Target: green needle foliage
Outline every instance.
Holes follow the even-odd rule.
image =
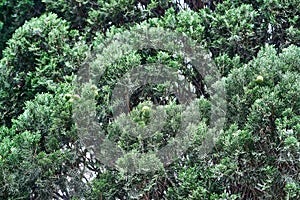
[[[2,124],[10,126],[11,120],[17,117],[23,110],[24,102],[28,100],[33,99],[36,94],[46,92],[51,89],[51,85],[61,82],[67,81],[65,76],[70,75],[77,70],[85,55],[87,48],[84,43],[84,41],[80,41],[78,31],[74,30],[70,30],[68,22],[57,17],[57,14],[45,14],[39,18],[34,18],[27,22],[14,33],[12,37],[8,42],[8,46],[3,52],[3,57],[0,62],[0,68],[1,72],[0,79],[2,86],[0,90],[1,98],[0,97],[1,113],[0,119]]]
[[[2,57],[2,52],[7,45],[6,44],[7,40],[11,38],[12,35],[16,29],[23,25],[26,20],[30,20],[33,17],[40,16],[44,11],[45,10],[44,5],[41,1],[37,0],[16,0],[12,1],[8,0],[1,0],[0,3],[0,38],[0,57]]]
[[[208,199],[212,200],[227,199],[273,199],[292,200],[300,199],[300,22],[300,5],[299,1],[267,0],[224,0],[196,1],[184,0],[185,4],[172,0],[69,0],[44,0],[40,1],[24,0],[11,1],[0,0],[0,158],[0,199],[60,199],[64,200],[95,199]],[[95,55],[108,46],[106,41],[114,43],[114,37],[150,27],[161,28],[186,35],[211,52],[210,56],[221,74],[220,83],[224,83],[226,103],[225,122],[217,138],[213,138],[211,126],[215,119],[211,117],[215,103],[207,88],[209,77],[197,72],[194,65],[182,57],[164,49],[144,48],[131,51],[113,60],[113,52],[108,52],[97,66],[104,66],[98,81],[91,83],[81,91],[74,84],[89,62],[97,59]],[[189,83],[189,87],[195,98],[195,104],[186,112],[185,105],[174,91],[174,83],[167,80],[162,82],[133,87],[136,83],[127,77],[127,73],[140,69],[142,77],[161,75],[157,69],[162,65],[179,73],[182,80]],[[76,106],[83,112],[94,104],[93,121],[102,130],[91,149],[82,139]],[[115,89],[122,84],[132,89],[126,99],[113,99]],[[209,152],[204,152],[202,148],[208,138],[213,145]],[[123,104],[127,112],[118,115],[115,110]],[[162,149],[173,144],[176,148],[162,153]],[[82,102],[84,95],[92,96],[92,101]],[[162,163],[159,159],[167,159],[169,154],[173,161]],[[194,122],[182,128],[185,121]],[[214,90],[221,90],[220,85],[216,84]],[[111,51],[123,49],[118,46]],[[103,141],[111,141],[104,146]],[[109,157],[98,157],[103,154]]]

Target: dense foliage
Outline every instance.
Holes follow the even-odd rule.
[[[193,199],[300,199],[300,20],[300,2],[276,0],[269,1],[259,0],[190,1],[154,0],[66,0],[20,0],[16,1],[0,0],[0,56],[0,199]],[[197,72],[195,66],[181,55],[177,55],[165,49],[155,49],[150,45],[135,49],[113,60],[115,49],[123,49],[118,46],[108,52],[103,51],[120,36],[139,30],[159,28],[182,34],[207,49],[221,76],[213,90],[222,90],[221,83],[226,88],[226,120],[212,149],[204,155],[200,147],[205,138],[210,137],[211,114],[214,107],[214,97],[208,92],[209,77]],[[179,72],[185,81],[189,82],[196,100],[189,110],[184,110],[185,106],[171,89],[173,84],[167,81],[153,84],[147,84],[132,91],[124,102],[113,101],[112,97],[122,78],[135,69],[143,69],[144,76],[159,76],[160,71],[154,68],[140,66],[154,66],[158,64]],[[76,115],[94,103],[84,101],[84,95],[91,96],[95,103],[94,117],[102,128],[99,140],[112,141],[121,151],[126,152],[122,158],[114,160],[119,152],[108,153],[109,157],[99,157],[97,153],[101,146],[90,149],[80,140],[81,134]],[[189,132],[188,147],[171,162],[164,166],[154,155],[171,142],[175,142],[180,132]],[[101,78],[79,92],[78,87],[79,75],[93,67],[86,64],[105,65]],[[128,112],[117,117],[114,112],[123,102]],[[197,122],[196,126],[180,127],[184,120]],[[97,58],[97,53],[103,53],[102,63],[91,62]],[[163,113],[163,121],[152,118],[156,113]],[[183,139],[180,143],[184,146],[187,141]],[[153,132],[149,137],[144,135]]]

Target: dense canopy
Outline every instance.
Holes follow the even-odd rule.
[[[279,0],[198,0],[69,0],[0,0],[0,195],[0,199],[60,199],[64,200],[95,199],[248,199],[300,199],[300,2],[296,0],[287,1]]]

